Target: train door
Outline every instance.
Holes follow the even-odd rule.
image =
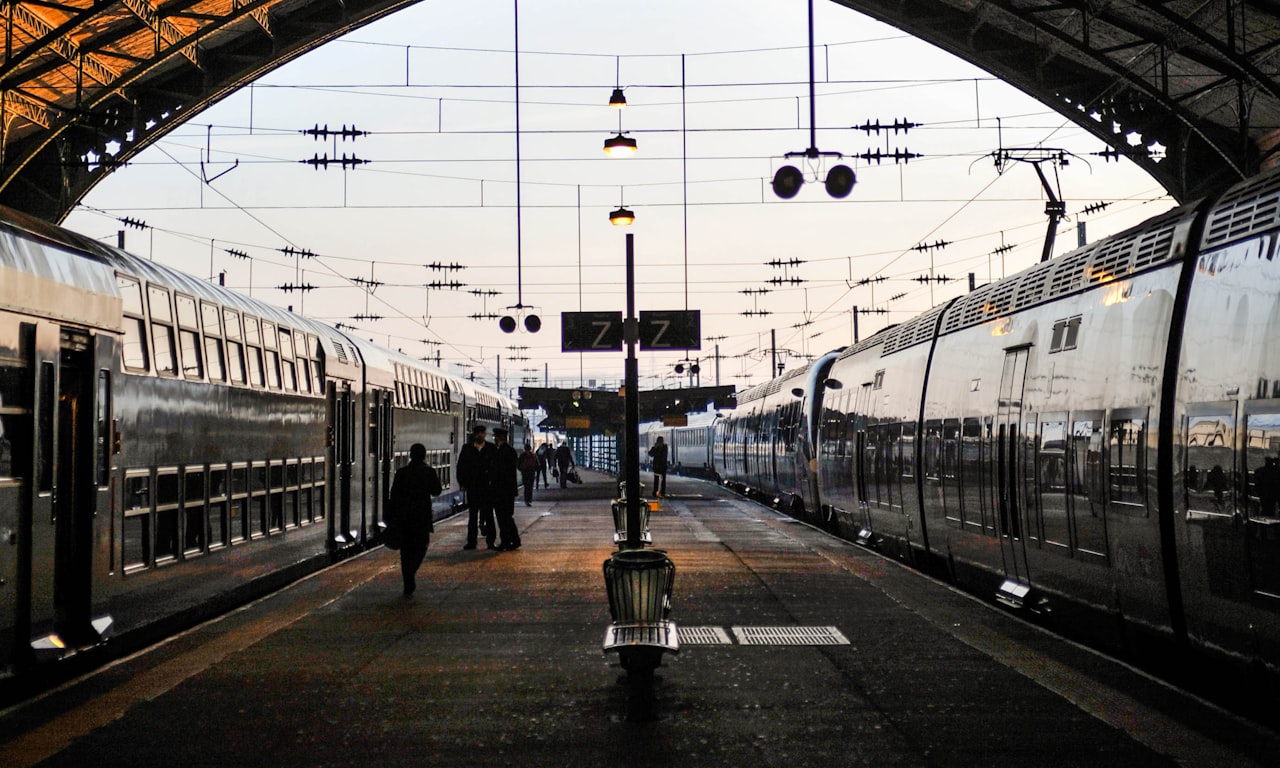
[[[868,445],[867,432],[868,419],[867,415],[870,404],[873,384],[867,381],[858,388],[853,399],[852,408],[847,415],[853,429],[854,441],[854,459],[853,464],[855,488],[858,509],[855,517],[863,532],[863,537],[870,535],[871,528],[868,474],[877,457],[869,453],[875,449]]]
[[[386,391],[373,391],[374,401],[370,408],[370,427],[373,433],[370,437],[370,451],[375,467],[374,478],[369,496],[373,503],[372,516],[368,523],[369,531],[376,530],[378,522],[383,519],[383,510],[389,496],[394,465],[393,440],[393,405],[391,393]]]
[[[95,622],[91,615],[95,520],[97,511],[99,478],[95,424],[101,414],[95,406],[97,383],[94,340],[84,332],[43,323],[36,326],[33,364],[35,430],[33,464],[35,483],[27,534],[25,585],[29,602],[29,636],[33,652],[60,655],[67,649],[96,643],[111,625],[109,616]],[[110,340],[105,345],[109,356]]]
[[[0,588],[0,664],[13,659],[24,663],[29,652],[31,597],[31,522],[32,518],[34,427],[34,394],[32,382],[35,336],[35,326],[27,323],[5,322],[0,332],[0,531],[3,535],[0,545]]]
[[[354,451],[354,437],[353,433],[354,409],[350,384],[331,382],[328,391],[330,445],[329,450],[329,461],[335,481],[328,483],[330,498],[329,509],[333,511],[329,519],[329,538],[333,548],[337,550],[355,543],[351,519],[352,466]]]
[[[1020,490],[1022,477],[1020,439],[1023,394],[1030,347],[1007,350],[1002,374],[997,417],[997,473],[998,507],[997,526],[1006,576],[1028,586],[1025,546],[1021,518]]]

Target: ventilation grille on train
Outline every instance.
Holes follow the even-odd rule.
[[[1272,172],[1236,185],[1223,195],[1209,215],[1202,239],[1201,250],[1218,247],[1280,226],[1280,172]]]
[[[938,315],[950,305],[943,303],[907,322],[896,326],[891,334],[886,336],[882,352],[883,356],[914,345],[932,340],[937,326]]]
[[[948,313],[942,330],[943,334],[1005,316],[1056,298],[1083,290],[1092,286],[1126,278],[1145,269],[1176,259],[1182,253],[1181,242],[1177,237],[1178,227],[1186,218],[1185,211],[1175,210],[1150,222],[1144,227],[1082,248],[1051,261],[1042,263],[1008,279],[979,288],[956,302]]]

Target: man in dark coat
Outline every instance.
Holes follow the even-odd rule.
[[[491,485],[492,468],[495,446],[485,440],[487,429],[482,425],[476,425],[473,429],[468,444],[463,446],[459,453],[456,471],[457,480],[466,493],[468,512],[467,538],[463,549],[476,549],[478,533],[483,531],[488,549],[494,549],[496,532],[493,517],[493,503]]]
[[[520,537],[518,529],[514,522],[514,503],[518,493],[517,470],[519,457],[513,446],[509,443],[507,429],[497,427],[494,432],[496,446],[494,454],[494,470],[492,486],[494,510],[501,539],[497,549],[501,551],[511,551],[520,547]]]
[[[648,452],[650,458],[653,475],[654,491],[655,497],[661,498],[665,495],[666,487],[666,474],[668,470],[668,448],[662,436],[658,436],[655,443]]]
[[[388,509],[388,524],[399,527],[403,533],[400,554],[404,596],[412,596],[416,587],[416,573],[423,561],[428,548],[430,535],[433,531],[432,498],[441,494],[442,488],[436,471],[425,462],[426,450],[423,444],[413,444],[410,449],[410,462],[396,471],[391,488]]]
[[[555,453],[555,460],[557,467],[559,483],[561,488],[566,488],[568,481],[568,470],[575,465],[574,463],[571,451],[566,443],[561,443]]]

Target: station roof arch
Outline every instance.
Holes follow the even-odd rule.
[[[1175,199],[1185,202],[1227,186],[1272,164],[1280,137],[1280,3],[1264,0],[1109,0],[831,0],[899,28],[971,62],[1032,95],[1095,135],[1117,157],[1126,155],[1156,178]],[[417,2],[406,0],[13,0],[3,4],[6,24],[4,58],[0,65],[0,203],[55,222],[63,219],[99,180],[190,117],[268,72],[349,31]]]

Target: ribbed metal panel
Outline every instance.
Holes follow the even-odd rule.
[[[714,626],[679,626],[678,632],[681,645],[731,645],[733,641],[723,627]]]
[[[740,645],[849,645],[848,639],[834,626],[793,626],[789,627],[771,626],[759,627],[732,627],[732,632]]]

